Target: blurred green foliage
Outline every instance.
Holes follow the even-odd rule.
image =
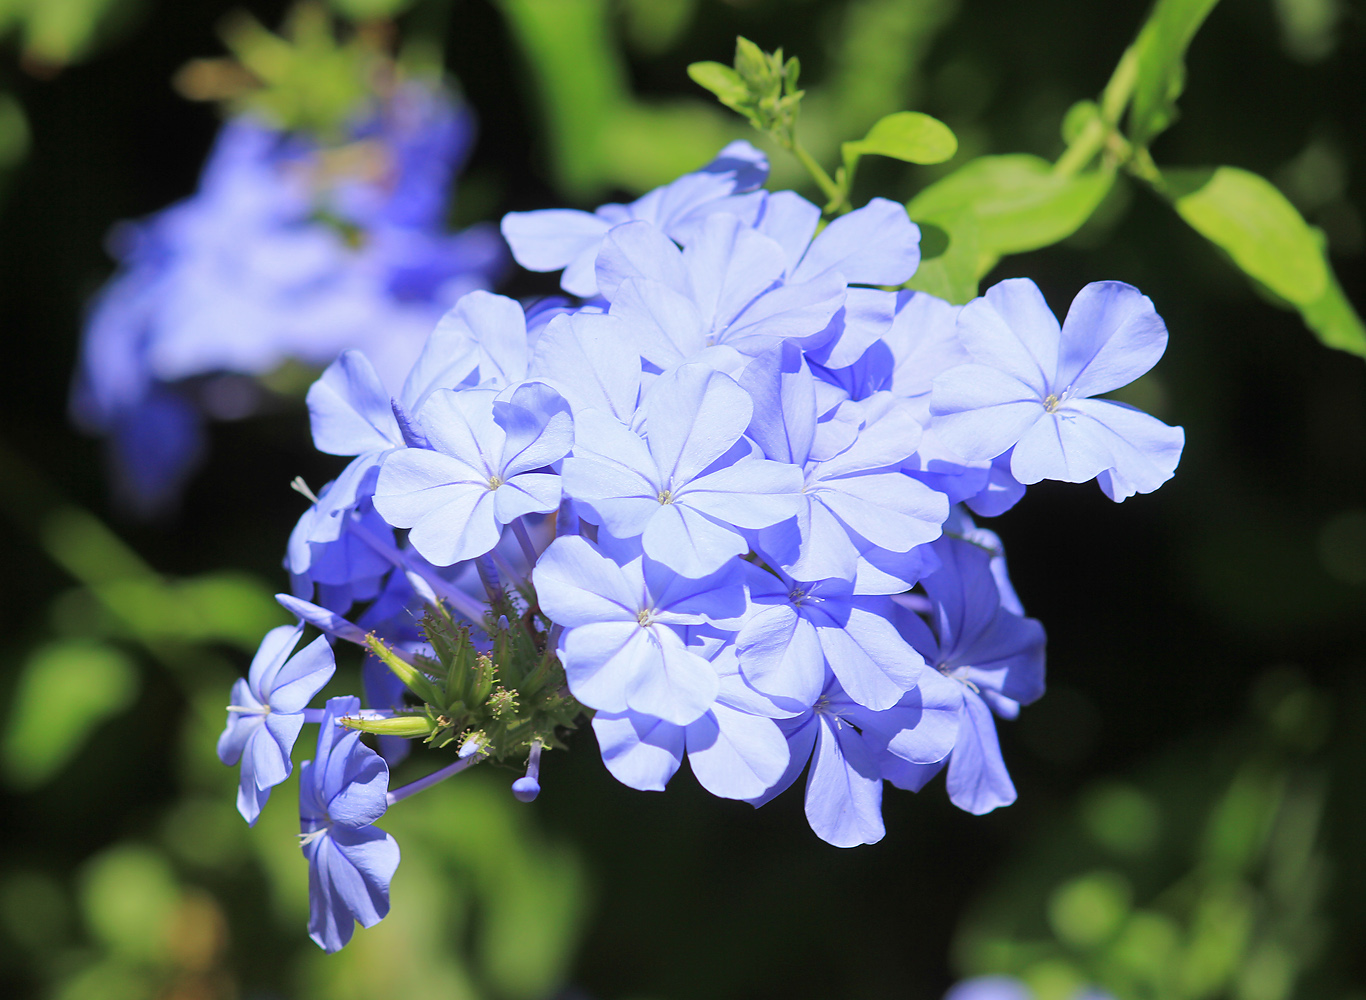
[[[960,926],[956,947],[959,961],[970,974],[1005,973],[1022,977],[1041,1000],[1064,1000],[1079,986],[1096,983],[1123,1000],[1283,1000],[1296,994],[1296,984],[1323,960],[1327,928],[1324,901],[1331,872],[1321,830],[1327,787],[1323,754],[1330,715],[1325,696],[1294,672],[1283,670],[1266,673],[1253,688],[1251,715],[1241,727],[1219,738],[1169,750],[1128,778],[1111,778],[1082,792],[1065,818],[1047,821],[1017,852],[1017,861]]]

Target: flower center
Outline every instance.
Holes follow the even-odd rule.
[[[1046,412],[1051,413],[1055,413],[1061,401],[1057,395],[1051,393],[1043,400]]]
[[[644,609],[639,611],[637,617],[638,625],[642,627],[650,627],[655,621],[651,609]]]
[[[660,491],[657,498],[660,504],[664,505],[671,504],[675,501],[671,490],[666,489],[661,491]]]
[[[491,476],[488,482],[488,488],[490,491],[498,489],[503,484],[504,480],[496,474]]]

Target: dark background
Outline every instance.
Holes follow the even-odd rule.
[[[590,997],[936,997],[956,976],[948,961],[957,920],[1026,839],[1092,781],[1226,730],[1246,716],[1250,689],[1269,668],[1292,667],[1331,704],[1330,806],[1324,834],[1334,873],[1327,909],[1333,944],[1302,996],[1336,996],[1363,981],[1362,753],[1366,708],[1366,539],[1354,555],[1323,551],[1353,544],[1333,520],[1366,512],[1366,370],[1361,359],[1323,348],[1292,314],[1265,302],[1205,243],[1145,190],[1132,186],[1112,221],[1056,248],[1006,259],[987,280],[1030,275],[1059,312],[1086,281],[1121,278],[1152,297],[1172,336],[1151,383],[1162,419],[1185,426],[1188,446],[1175,479],[1157,493],[1114,505],[1093,486],[1042,485],[992,526],[1004,539],[1022,603],[1048,627],[1050,694],[1000,730],[1020,802],[981,819],[951,808],[938,781],[916,796],[887,789],[885,841],[847,852],[824,845],[808,830],[795,792],[760,810],[708,797],[683,773],[663,796],[629,791],[605,773],[587,732],[574,736],[573,753],[551,756],[535,820],[583,854],[594,885],[594,907],[570,981]],[[294,475],[323,482],[336,464],[311,450],[300,405],[213,429],[211,457],[176,514],[148,525],[125,518],[109,504],[99,445],[71,430],[64,408],[84,303],[113,269],[101,242],[113,221],[146,214],[190,193],[218,122],[213,111],[178,98],[167,80],[188,57],[219,54],[216,19],[242,5],[273,26],[282,4],[152,2],[100,54],[49,79],[34,79],[8,59],[0,73],[25,107],[34,136],[29,157],[9,178],[0,213],[0,327],[5,331],[0,439],[28,468],[8,462],[9,492],[41,497],[46,486],[104,518],[159,572],[185,576],[233,566],[282,587],[281,552],[300,505],[284,486]],[[1165,165],[1236,164],[1285,182],[1287,166],[1314,140],[1330,144],[1345,172],[1342,192],[1323,204],[1301,194],[1307,217],[1326,228],[1342,285],[1359,308],[1366,304],[1361,215],[1366,166],[1366,35],[1361,4],[1347,5],[1333,51],[1312,62],[1288,56],[1276,11],[1268,0],[1231,0],[1217,8],[1191,48],[1182,119],[1154,146]],[[977,137],[979,151],[1059,153],[1058,118],[1072,101],[1096,94],[1147,10],[1143,2],[963,0],[934,39],[919,70],[917,107]],[[140,699],[44,789],[0,796],[6,856],[62,874],[116,837],[138,835],[181,792],[174,762],[184,696],[151,665]],[[468,173],[493,219],[506,210],[561,204],[523,58],[491,3],[456,3],[447,34],[448,62],[483,126]],[[819,91],[842,2],[701,2],[682,36],[660,55],[627,50],[633,83],[641,94],[695,94],[684,67],[695,59],[728,59],[735,33],[802,55],[805,84]],[[0,521],[0,611],[6,670],[45,632],[49,603],[71,583],[17,520]],[[257,953],[265,932],[234,924],[228,962],[244,991],[284,989]],[[930,174],[869,172],[864,185],[907,198]],[[10,946],[7,978],[36,991],[47,975]],[[230,916],[250,914],[251,882],[215,888]],[[524,277],[500,289],[515,294],[545,287]]]

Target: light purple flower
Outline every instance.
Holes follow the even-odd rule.
[[[319,729],[316,757],[301,764],[300,787],[301,846],[309,865],[310,937],[327,952],[337,952],[351,939],[355,921],[368,928],[379,922],[389,911],[389,887],[401,857],[395,838],[372,825],[387,810],[388,766],[382,758],[360,741],[360,732],[340,727],[338,719],[361,711],[358,697],[340,697],[329,700]]]
[[[800,507],[801,475],[794,466],[749,457],[749,447],[741,441],[753,411],[749,396],[734,380],[701,364],[686,364],[656,379],[644,400],[646,439],[600,411],[586,410],[578,421],[574,454],[563,463],[564,493],[590,512],[602,527],[618,538],[641,537],[646,555],[689,577],[705,577],[750,548],[740,529],[762,528],[793,516]]]
[[[1061,329],[1033,281],[1013,279],[999,283],[964,308],[958,319],[958,334],[974,362],[950,369],[935,378],[931,398],[932,425],[942,442],[968,460],[993,459],[1013,448],[1009,471],[1019,483],[1032,484],[1047,479],[1079,483],[1095,478],[1114,501],[1154,490],[1173,475],[1184,444],[1184,432],[1124,404],[1092,397],[1122,387],[1148,371],[1165,351],[1167,331],[1148,298],[1124,282],[1093,282],[1079,292]]]
[[[291,752],[304,723],[304,709],[331,678],[335,669],[333,653],[325,637],[319,637],[291,657],[304,628],[302,623],[295,626],[280,626],[267,632],[251,664],[248,677],[234,682],[226,727],[217,742],[218,759],[230,766],[241,763],[237,807],[249,824],[254,824],[273,787],[284,781],[292,771]]]
[[[573,443],[573,422],[564,399],[545,383],[527,382],[499,393],[491,389],[437,390],[421,410],[424,431],[432,449],[409,448],[389,454],[381,469],[374,499],[375,509],[394,527],[410,528],[409,541],[423,557],[442,567],[488,553],[499,541],[502,525],[530,513],[548,513],[560,506],[560,477],[541,470],[565,457]]]
[[[640,712],[683,727],[697,719],[711,707],[720,690],[717,671],[708,660],[688,647],[678,627],[708,623],[733,628],[745,611],[744,564],[736,560],[703,578],[687,578],[647,556],[636,541],[622,542],[600,533],[601,550],[581,536],[558,537],[540,557],[532,577],[542,611],[564,629],[558,648],[572,694],[589,707],[611,713]]]
[[[714,211],[756,211],[763,194],[738,199],[733,197],[758,188],[768,176],[768,162],[764,155],[747,142],[739,141],[728,144],[711,164],[650,192],[630,204],[607,204],[590,213],[565,208],[507,214],[500,226],[517,262],[530,271],[565,270],[560,283],[565,290],[581,297],[593,297],[598,291],[594,265],[604,237],[612,227],[635,220],[644,220],[674,239],[681,239],[702,219]]]

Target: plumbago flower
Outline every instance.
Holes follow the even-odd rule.
[[[1087,285],[1060,328],[1029,281],[1005,281],[962,309],[920,293],[889,291],[916,271],[919,233],[898,204],[877,200],[820,227],[821,211],[793,193],[760,190],[767,163],[742,142],[705,168],[627,206],[509,215],[502,226],[519,261],[542,270],[564,268],[563,287],[592,301],[527,306],[480,290],[466,296],[439,322],[396,394],[359,351],[342,354],[308,394],[316,445],[351,462],[312,498],[291,539],[287,561],[295,591],[280,603],[329,637],[365,647],[368,708],[336,698],[329,710],[346,730],[374,733],[391,763],[399,737],[457,750],[448,766],[381,797],[378,761],[354,735],[317,802],[342,803],[353,781],[364,810],[314,805],[312,841],[345,859],[349,842],[389,805],[485,759],[525,766],[512,791],[525,802],[541,793],[544,756],[587,717],[609,773],[635,789],[662,791],[684,762],[710,793],[762,806],[805,775],[805,813],[815,834],[841,847],[881,840],[884,785],[920,791],[941,770],[953,803],[978,814],[1014,801],[993,720],[1012,717],[1044,691],[1044,636],[1011,587],[999,539],[968,516],[1003,512],[1039,479],[1098,480],[1115,499],[1157,487],[1176,465],[1182,431],[1095,396],[1149,369],[1166,338],[1150,302],[1123,284]],[[384,913],[383,878],[362,876],[341,893],[314,892],[314,925],[325,948]],[[341,884],[341,868],[316,866],[318,885]]]
[[[241,763],[237,806],[244,819],[254,825],[273,787],[287,779],[292,770],[291,752],[305,721],[306,706],[330,680],[336,668],[331,647],[320,637],[292,656],[303,631],[302,623],[297,626],[281,626],[269,631],[252,662],[248,678],[238,680],[233,687],[227,725],[216,746],[220,761],[229,766]]]
[[[142,221],[121,224],[111,235],[110,248],[121,268],[93,301],[87,321],[71,398],[72,416],[83,429],[106,438],[119,496],[135,510],[151,514],[174,504],[201,451],[204,418],[237,419],[256,411],[268,393],[256,380],[292,361],[322,367],[347,348],[361,348],[391,386],[400,384],[433,325],[466,291],[489,286],[505,268],[506,250],[494,229],[480,225],[456,234],[445,231],[445,211],[455,173],[467,155],[474,136],[473,116],[442,88],[411,80],[360,109],[343,144],[322,145],[303,133],[281,131],[248,114],[231,119],[220,131],[194,195]]]

